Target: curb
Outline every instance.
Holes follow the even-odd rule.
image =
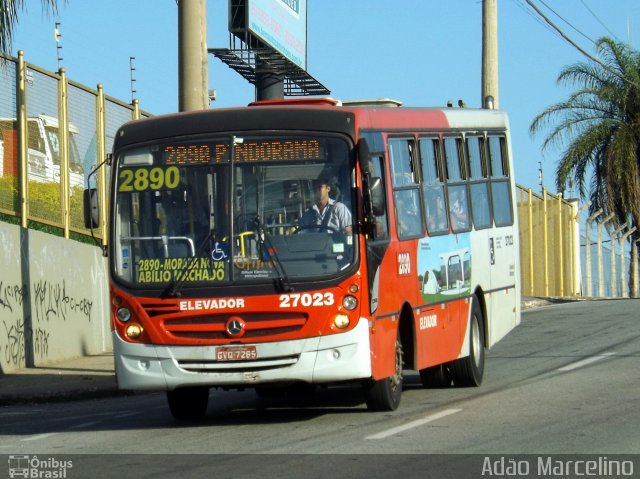
[[[0,406],[6,406],[20,404],[36,404],[66,402],[78,400],[97,399],[118,396],[131,395],[132,391],[122,391],[118,390],[115,378],[115,375],[110,376],[104,376],[97,380],[86,376],[72,379],[75,381],[87,381],[87,385],[70,386],[65,379],[69,379],[69,375],[64,377],[56,384],[42,387],[47,390],[38,390],[38,380],[32,387],[24,387],[23,391],[5,393],[0,395]],[[15,389],[22,389],[18,387]]]
[[[521,304],[521,311],[557,304],[561,304],[575,302],[586,301],[593,298],[575,297],[522,297]]]

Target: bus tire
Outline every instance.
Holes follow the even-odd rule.
[[[483,315],[477,300],[473,297],[472,308],[469,327],[469,342],[470,348],[468,356],[454,361],[451,365],[451,369],[454,385],[461,387],[474,387],[479,386],[482,382],[484,370],[485,351],[484,350],[484,330]]]
[[[197,420],[203,418],[207,410],[209,395],[209,388],[205,386],[198,386],[196,387],[186,387],[173,390],[167,392],[167,399],[172,416],[177,420]]]
[[[450,365],[447,363],[419,370],[420,377],[423,388],[446,388],[451,386],[452,380]]]
[[[397,409],[400,403],[403,385],[403,352],[399,332],[396,339],[395,364],[395,374],[390,377],[380,380],[368,382],[365,386],[365,397],[367,408],[372,411],[392,411]]]

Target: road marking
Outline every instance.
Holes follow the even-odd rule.
[[[43,439],[57,434],[59,433],[43,433],[45,434],[41,434],[25,438],[21,440],[21,442],[32,441]]]
[[[4,412],[0,414],[0,417],[11,417],[29,415],[30,415],[34,414],[30,411],[19,411],[17,412]]]
[[[125,412],[127,413],[122,413],[117,415],[111,416],[115,419],[120,419],[139,415],[142,413],[136,412]]]
[[[573,370],[593,363],[607,358],[616,354],[615,352],[611,352],[589,357],[584,359],[557,369],[558,371],[565,372]]]
[[[395,427],[379,433],[365,437],[365,439],[373,440],[382,439],[410,429],[415,428],[434,421],[459,412],[463,409],[446,409],[446,410],[433,414],[427,416],[421,419],[416,420],[400,426]]]
[[[87,422],[74,425],[69,427],[70,430],[80,429],[92,426],[99,424],[99,422],[97,421],[91,421]]]

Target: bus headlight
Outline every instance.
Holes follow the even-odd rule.
[[[353,296],[349,295],[343,297],[342,304],[345,309],[349,311],[351,311],[355,310],[358,304],[358,303],[357,299]]]
[[[335,317],[334,321],[334,325],[338,328],[340,329],[344,329],[348,327],[350,323],[348,316],[343,314],[340,314]]]
[[[116,311],[116,315],[117,317],[120,321],[125,323],[129,321],[132,317],[131,312],[127,307],[121,307]]]
[[[130,324],[126,327],[125,332],[126,336],[131,339],[135,339],[139,338],[142,334],[143,330],[142,326],[135,322]]]

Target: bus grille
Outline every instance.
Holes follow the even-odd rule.
[[[178,304],[169,304],[162,302],[157,302],[153,300],[141,299],[140,301],[147,315],[151,318],[165,315],[170,314],[175,314],[180,312]]]
[[[239,317],[245,322],[245,331],[241,338],[246,339],[254,339],[268,336],[281,335],[298,331],[303,328],[306,323],[306,317],[296,314],[265,314],[255,313],[251,314],[234,315],[226,314],[219,315],[211,314],[204,316],[170,319],[164,320],[165,329],[171,334],[179,338],[212,339],[224,340],[233,337],[226,332],[226,324],[232,316]]]
[[[274,357],[253,361],[223,362],[212,360],[178,360],[178,366],[182,369],[188,372],[207,373],[231,373],[240,371],[244,373],[251,372],[257,372],[286,367],[293,365],[298,361],[300,355],[290,355],[288,356]]]
[[[155,300],[140,300],[144,309],[151,320],[158,323],[164,331],[175,339],[192,340],[200,343],[204,340],[217,343],[231,339],[240,340],[258,340],[262,338],[272,340],[298,332],[304,327],[308,319],[308,315],[301,313],[286,313],[282,312],[272,313],[218,313],[210,311],[204,312],[194,316],[185,316],[181,313],[177,304],[168,304],[159,302]],[[244,332],[241,336],[233,336],[228,333],[226,326],[231,317],[242,319],[245,323]]]

